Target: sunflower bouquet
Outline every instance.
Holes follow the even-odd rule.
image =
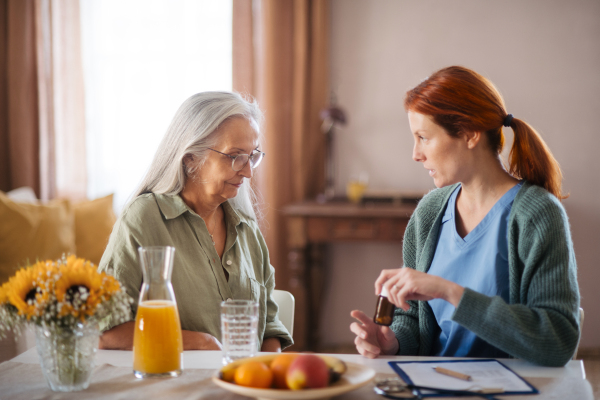
[[[118,323],[129,320],[131,299],[117,280],[112,276],[99,272],[91,262],[71,255],[56,261],[40,261],[21,269],[0,287],[0,336],[5,336],[8,330],[14,330],[18,335],[23,324],[33,324],[35,328],[37,348],[41,361],[42,371],[52,390],[59,391],[69,391],[82,390],[88,387],[90,381],[100,333],[99,322],[109,315]]]
[[[127,321],[130,310],[129,305],[131,301],[118,281],[112,276],[98,272],[95,266],[89,261],[70,255],[56,261],[40,261],[21,269],[0,287],[0,336],[4,336],[9,329],[18,333],[22,322],[43,326],[51,331],[73,329],[82,324],[97,323],[108,315],[119,321]]]

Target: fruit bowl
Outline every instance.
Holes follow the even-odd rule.
[[[222,388],[234,393],[249,397],[260,399],[277,399],[284,400],[307,399],[327,399],[359,388],[371,382],[375,376],[375,371],[371,368],[359,364],[351,363],[345,363],[347,369],[337,381],[324,388],[314,389],[291,390],[285,389],[266,389],[252,388],[238,385],[221,379],[223,370],[218,371],[212,379],[215,384]]]

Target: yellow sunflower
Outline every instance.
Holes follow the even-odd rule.
[[[75,317],[84,320],[86,316],[94,315],[97,305],[108,299],[112,293],[119,289],[118,281],[116,281],[116,290],[112,281],[106,279],[107,275],[98,272],[92,263],[83,259],[72,256],[68,256],[65,263],[59,267],[59,277],[56,283],[56,296],[57,300],[61,305],[59,318],[70,314]]]
[[[11,304],[16,307],[20,315],[24,315],[29,319],[34,316],[39,316],[41,311],[45,307],[44,296],[42,296],[42,287],[44,287],[47,279],[47,272],[53,262],[41,261],[33,265],[20,270],[12,277],[8,281],[6,289],[6,297]]]
[[[107,274],[103,273],[101,274],[103,281],[103,291],[99,294],[104,300],[108,300],[112,295],[120,290],[121,286],[119,281],[114,277]]]

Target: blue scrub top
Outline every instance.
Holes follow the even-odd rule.
[[[502,196],[478,225],[467,235],[463,238],[457,233],[455,220],[456,198],[461,188],[460,184],[451,195],[441,224],[436,251],[428,274],[436,275],[488,296],[500,296],[507,304],[509,300],[508,243],[508,220],[514,198],[522,185],[521,181]],[[507,358],[508,354],[491,345],[478,337],[471,331],[452,321],[455,308],[451,303],[441,299],[435,299],[428,302],[442,331],[432,353],[437,356],[478,357]]]

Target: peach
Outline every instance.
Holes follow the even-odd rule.
[[[286,375],[286,382],[288,387],[293,390],[298,390],[308,388],[322,388],[328,386],[329,380],[329,369],[325,361],[318,356],[311,354],[301,354],[289,365]]]

